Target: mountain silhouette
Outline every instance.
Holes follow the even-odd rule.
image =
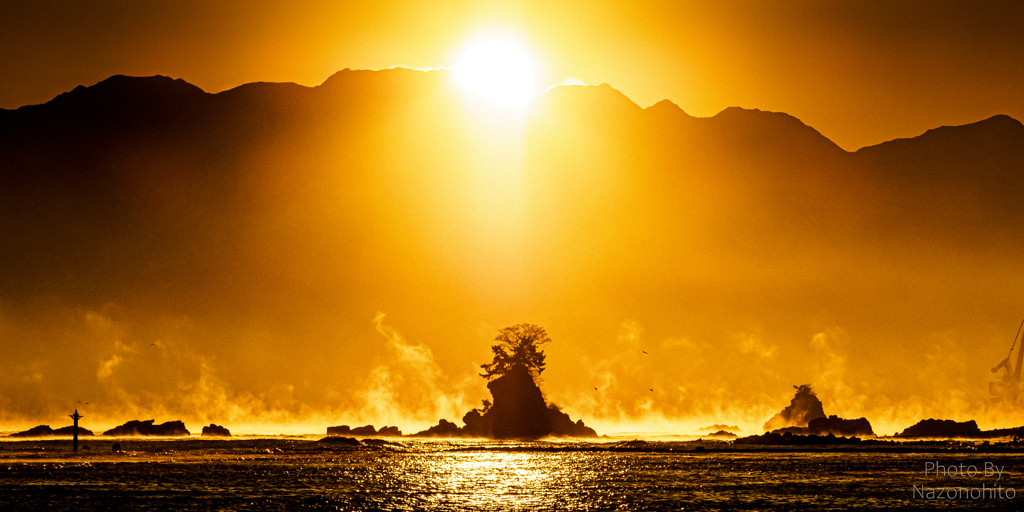
[[[2,284],[7,297],[50,291],[110,295],[126,280],[194,297],[194,282],[207,282],[206,292],[229,293],[253,271],[267,279],[268,286],[303,286],[288,269],[301,259],[350,261],[350,251],[326,245],[325,228],[344,235],[347,246],[363,246],[362,254],[410,250],[397,227],[452,235],[451,222],[434,211],[431,197],[446,196],[457,204],[474,193],[461,187],[468,125],[449,72],[394,69],[379,71],[340,71],[317,87],[257,82],[212,95],[179,79],[115,76],[90,87],[78,87],[45,104],[0,111],[0,184],[3,245],[0,264],[20,271]],[[598,226],[611,217],[647,227],[626,236],[648,249],[676,237],[671,224],[699,221],[694,237],[712,249],[750,250],[768,236],[799,245],[886,243],[908,236],[953,241],[1003,236],[1020,220],[1024,129],[1019,121],[1001,115],[966,126],[937,128],[913,139],[897,140],[849,153],[790,115],[731,107],[710,118],[694,118],[666,100],[643,110],[607,84],[555,87],[542,95],[530,115],[526,157],[529,220],[546,219],[534,234],[557,248],[556,240],[579,240],[583,249],[629,267],[630,259],[616,256],[624,231]]]
[[[473,192],[458,189],[468,126],[460,114],[460,100],[448,72],[395,69],[380,71],[340,71],[317,87],[255,82],[213,95],[172,78],[115,76],[90,87],[78,87],[45,104],[0,112],[2,221],[5,243],[0,263],[20,270],[21,277],[5,281],[3,293],[26,292],[59,278],[62,289],[82,283],[82,291],[114,286],[127,268],[141,282],[166,287],[175,275],[196,279],[223,272],[223,256],[243,264],[242,246],[259,254],[283,272],[293,254],[274,254],[283,243],[306,255],[324,250],[317,234],[326,222],[347,235],[349,243],[391,248],[400,236],[391,229],[411,222],[420,230],[450,231],[449,221],[428,210],[432,193],[462,199]],[[913,139],[896,140],[849,153],[790,115],[731,107],[710,118],[693,118],[666,100],[643,110],[607,84],[599,86],[557,86],[544,94],[530,115],[526,162],[528,178],[545,177],[527,184],[534,218],[549,219],[537,234],[548,240],[576,237],[587,223],[613,217],[642,224],[658,218],[642,243],[655,243],[672,220],[701,219],[706,242],[745,245],[769,235],[791,240],[892,239],[905,236],[972,237],[1001,236],[1020,219],[1024,129],[1020,122],[1003,115],[965,126],[937,128]],[[613,253],[621,231],[590,230],[583,241],[600,254]]]
[[[489,121],[460,90],[451,71],[340,71],[315,88],[283,83],[252,83],[214,94],[170,77],[115,77],[62,94],[48,103],[0,111],[0,298],[6,316],[44,325],[56,304],[88,308],[118,304],[146,318],[190,318],[227,378],[259,375],[324,387],[342,372],[357,372],[374,351],[372,343],[352,343],[343,358],[324,357],[324,347],[346,339],[379,310],[417,313],[431,339],[450,339],[452,325],[478,325],[482,318],[509,318],[508,304],[537,304],[554,311],[585,310],[613,318],[634,310],[672,322],[722,323],[725,314],[755,325],[760,318],[784,323],[818,307],[839,312],[837,323],[887,326],[897,308],[916,318],[948,316],[951,297],[985,297],[994,278],[974,279],[988,268],[1011,276],[1024,214],[1024,125],[1005,115],[848,152],[791,115],[733,107],[707,118],[692,117],[668,100],[642,109],[611,86],[558,86],[542,94],[516,121]],[[96,368],[77,370],[77,360],[109,360],[109,347],[53,363],[54,372],[96,381]],[[437,350],[438,359],[472,369],[472,350],[457,344]],[[595,326],[580,319],[580,339],[598,335]],[[269,377],[251,395],[270,391]],[[869,354],[889,346],[853,347]],[[918,359],[906,348],[906,366]]]

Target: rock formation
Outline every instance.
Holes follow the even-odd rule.
[[[722,424],[714,424],[698,429],[698,432],[706,434],[714,432],[716,433],[711,435],[717,435],[717,432],[721,431],[725,431],[729,433],[733,433],[738,432],[741,430],[738,426]]]
[[[965,422],[958,422],[951,420],[945,420],[925,419],[899,433],[896,437],[913,438],[964,438],[981,437],[982,433],[974,420],[970,420]]]
[[[738,435],[734,433],[726,431],[727,430],[721,430],[714,432],[707,435],[713,436],[726,437],[738,437]]]
[[[840,418],[835,415],[831,415],[826,418],[821,417],[810,420],[808,424],[808,430],[810,434],[819,435],[832,434],[838,436],[873,436],[874,432],[869,422],[866,418],[861,418],[852,420],[848,419]]]
[[[397,426],[385,426],[378,430],[372,425],[368,425],[361,427],[351,428],[347,425],[327,427],[327,434],[335,436],[354,436],[369,437],[373,436],[388,437],[399,437],[403,435]]]
[[[440,419],[438,424],[428,429],[412,435],[414,436],[423,437],[463,437],[467,435],[463,430],[454,423],[445,419]]]
[[[493,405],[480,410],[471,410],[463,417],[464,427],[460,429],[452,423],[442,419],[438,425],[413,435],[418,436],[459,436],[504,439],[533,439],[547,436],[568,437],[596,437],[596,431],[584,425],[582,420],[574,422],[556,406],[546,402],[539,387],[527,369],[523,367],[515,367],[487,384],[493,398]]]
[[[74,426],[69,426],[56,429],[52,429],[47,425],[41,425],[28,430],[8,435],[7,437],[22,438],[47,437],[70,437],[74,435]],[[78,426],[78,437],[95,435],[89,430]]]
[[[780,434],[776,432],[772,432],[761,435],[754,435],[734,440],[733,443],[737,445],[833,445],[856,444],[863,442],[860,438],[854,437],[850,438],[844,437],[837,437],[830,434],[825,436],[809,435],[795,435],[790,432]],[[869,440],[868,443],[876,443],[879,441]]]
[[[402,436],[402,432],[398,428],[397,426],[385,426],[378,430],[377,435],[383,437],[398,437]]]
[[[180,421],[172,421],[157,425],[154,424],[155,420],[150,419],[145,421],[133,420],[114,428],[104,432],[103,436],[189,436],[190,432],[185,427],[184,423]]]
[[[226,428],[212,423],[208,426],[204,426],[202,430],[202,437],[231,437],[231,432]]]
[[[344,446],[363,446],[363,443],[358,440],[354,438],[347,437],[341,436],[330,435],[326,437],[319,440],[320,443],[324,443],[333,445]]]
[[[373,425],[367,425],[362,427],[358,427],[351,429],[350,434],[354,436],[373,436],[377,435],[377,431]]]
[[[789,405],[766,422],[762,428],[767,431],[792,427],[807,427],[810,420],[826,416],[821,402],[809,385],[793,386],[798,391]]]

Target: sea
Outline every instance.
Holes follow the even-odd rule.
[[[655,440],[629,439],[510,441],[393,438],[355,439],[318,436],[252,436],[225,438],[81,438],[76,453],[70,439],[0,439],[0,510],[80,511],[85,510],[354,510],[408,511],[663,510],[849,510],[944,509],[1024,510],[1024,446],[976,441],[895,443],[867,446],[744,446],[720,439]]]

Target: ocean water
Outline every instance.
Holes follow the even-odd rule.
[[[984,446],[967,443],[915,443],[883,448],[836,448],[738,447],[726,442],[505,442],[466,440],[364,440],[358,445],[318,440],[323,436],[234,438],[230,439],[82,439],[79,452],[72,452],[70,440],[0,440],[0,510],[704,510],[864,510],[966,508],[1021,511],[1024,500],[1024,452],[1021,448]],[[112,451],[113,442],[121,443],[122,452]]]

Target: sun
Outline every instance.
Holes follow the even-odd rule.
[[[524,52],[511,43],[499,40],[488,40],[476,44],[464,53],[456,68],[456,76],[463,85],[490,100],[508,106],[522,106],[531,98],[534,88],[534,75],[532,67]]]

